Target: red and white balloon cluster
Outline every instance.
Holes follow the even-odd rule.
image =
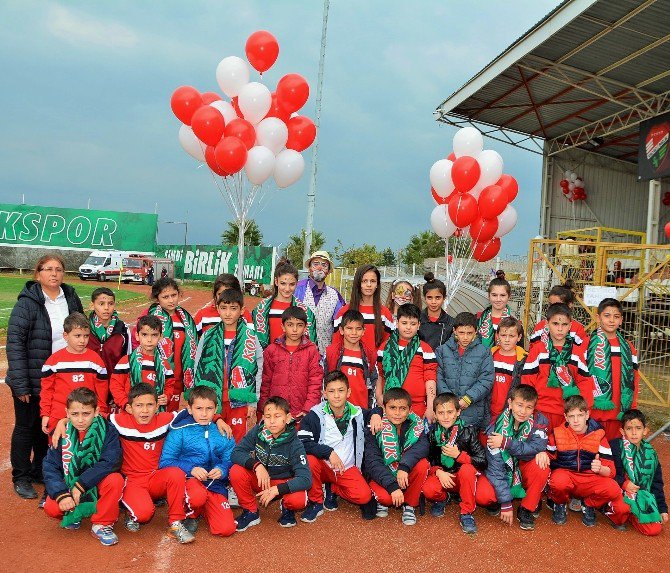
[[[460,237],[469,234],[473,241],[470,255],[476,260],[482,262],[492,259],[500,252],[501,238],[513,229],[517,221],[517,213],[511,203],[518,194],[518,185],[513,176],[503,173],[503,158],[495,150],[483,150],[483,135],[475,127],[466,127],[459,130],[453,138],[453,152],[445,159],[438,160],[430,169],[431,192],[437,204],[431,214],[431,225],[436,234],[445,239],[453,236]]]
[[[585,200],[587,196],[584,186],[584,182],[582,178],[578,176],[574,171],[566,170],[564,174],[564,178],[560,182],[561,189],[565,197],[571,202]]]
[[[228,56],[219,63],[216,70],[216,79],[222,91],[231,101],[226,101],[216,92],[201,93],[192,86],[180,86],[171,96],[171,108],[177,118],[183,123],[179,131],[179,141],[185,151],[200,162],[205,162],[214,173],[226,178],[244,169],[251,185],[261,185],[272,175],[278,188],[285,188],[296,182],[303,174],[305,164],[301,152],[311,146],[316,136],[316,127],[310,118],[295,113],[303,107],[309,96],[309,84],[303,77],[295,73],[287,74],[279,80],[275,92],[271,92],[262,82],[250,81],[250,70],[247,62],[236,56]],[[267,31],[256,31],[248,38],[245,49],[248,62],[261,74],[274,64],[279,54],[279,46],[275,37]]]

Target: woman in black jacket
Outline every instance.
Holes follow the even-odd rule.
[[[73,287],[62,283],[64,275],[64,261],[60,256],[53,254],[41,257],[36,264],[33,280],[26,283],[10,316],[7,335],[7,349],[8,369],[6,381],[12,392],[15,412],[15,424],[11,441],[10,456],[14,489],[19,496],[26,499],[33,499],[38,496],[31,482],[42,482],[42,461],[48,448],[48,439],[41,429],[40,406],[41,370],[46,359],[54,352],[66,346],[62,336],[64,319],[72,312],[83,312],[82,304]]]
[[[446,297],[446,288],[443,282],[435,278],[433,272],[429,272],[424,275],[426,282],[423,286],[423,294],[426,304],[425,308],[421,311],[419,334],[420,339],[429,344],[434,351],[451,337],[454,323],[454,319],[443,310],[442,306]]]

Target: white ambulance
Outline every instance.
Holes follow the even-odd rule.
[[[91,279],[103,281],[110,280],[117,280],[122,266],[123,259],[129,256],[130,252],[120,251],[93,251],[82,265],[78,269],[79,277],[83,280]]]

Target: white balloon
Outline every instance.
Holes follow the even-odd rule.
[[[498,216],[498,229],[495,234],[495,237],[502,237],[511,231],[516,225],[518,217],[516,210],[511,204],[508,204],[504,211]]]
[[[584,182],[581,178],[577,178],[574,183],[576,188],[577,187],[580,188],[584,188]]]
[[[486,185],[482,184],[481,181],[481,176],[480,178],[473,188],[469,193],[471,195],[477,200],[478,200],[481,193]]]
[[[572,173],[570,170],[566,170],[564,173],[565,179],[569,181]]]
[[[479,130],[473,127],[465,127],[458,130],[453,139],[453,149],[454,153],[457,158],[463,156],[477,157],[483,151],[483,137]]]
[[[263,146],[256,146],[251,148],[248,152],[245,168],[248,180],[255,185],[262,185],[273,173],[275,165],[275,156],[271,149]]]
[[[218,100],[213,102],[209,105],[220,111],[224,119],[226,125],[233,120],[238,118],[236,112],[231,103],[222,100]]]
[[[569,191],[574,191],[575,187],[576,187],[575,183],[571,182],[570,182],[568,186]]]
[[[434,163],[430,170],[430,181],[431,185],[439,196],[445,198],[451,194],[455,188],[454,184],[451,178],[451,171],[453,164],[452,160],[442,159]]]
[[[268,117],[259,122],[256,127],[256,135],[258,145],[263,146],[269,149],[276,155],[285,147],[288,136],[288,129],[286,125],[281,119],[274,117]]]
[[[264,84],[257,82],[250,82],[241,88],[238,97],[238,105],[246,120],[253,124],[257,124],[263,119],[270,109],[272,102],[272,97],[270,91]]]
[[[504,166],[502,158],[496,150],[484,150],[477,157],[481,172],[477,185],[483,188],[494,184],[499,180],[503,173]]]
[[[180,126],[178,138],[181,145],[184,150],[195,159],[201,162],[205,162],[204,149],[204,145],[198,139],[193,132],[191,127],[183,124]]]
[[[279,188],[285,188],[296,182],[302,175],[304,171],[305,163],[301,154],[295,150],[285,149],[277,155],[275,160],[274,177],[276,183]]]
[[[568,179],[572,182],[575,182],[577,178],[577,174],[575,172],[571,172],[570,177],[570,179]]]
[[[448,215],[447,205],[437,205],[430,214],[430,222],[435,233],[439,236],[445,239],[451,236],[456,229],[456,227]]]
[[[249,68],[246,62],[237,56],[230,56],[223,59],[218,65],[216,71],[216,78],[220,88],[226,95],[232,98],[238,95],[242,87],[249,83]]]

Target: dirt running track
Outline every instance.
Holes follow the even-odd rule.
[[[90,536],[88,526],[73,532],[60,529],[57,522],[46,517],[34,501],[21,500],[13,493],[8,452],[13,420],[10,390],[3,384],[0,389],[0,447],[0,497],[3,507],[0,517],[0,572],[123,571],[138,573],[168,571],[182,572],[277,571],[287,573],[331,570],[346,573],[393,571],[407,573],[445,570],[484,573],[522,572],[545,573],[572,570],[619,573],[643,571],[656,572],[670,571],[670,534],[667,529],[657,538],[644,538],[633,530],[617,533],[599,514],[597,527],[586,530],[575,513],[570,513],[568,525],[561,527],[553,525],[546,507],[532,532],[521,531],[517,525],[507,529],[497,519],[477,510],[478,534],[466,537],[458,525],[458,507],[449,505],[444,519],[421,516],[415,527],[402,527],[399,512],[393,510],[388,519],[363,522],[357,509],[343,502],[336,513],[326,513],[313,524],[298,523],[296,528],[282,529],[276,522],[279,511],[276,503],[262,513],[262,525],[226,539],[212,537],[202,522],[195,544],[183,547],[166,537],[166,508],[159,508],[153,520],[138,533],[130,534],[118,523],[119,546],[104,548]],[[207,303],[208,291],[186,291],[184,307],[193,312]],[[670,477],[670,442],[661,437],[653,442],[661,457],[665,475]],[[136,300],[137,309],[124,309],[123,318],[131,322],[143,308]]]

